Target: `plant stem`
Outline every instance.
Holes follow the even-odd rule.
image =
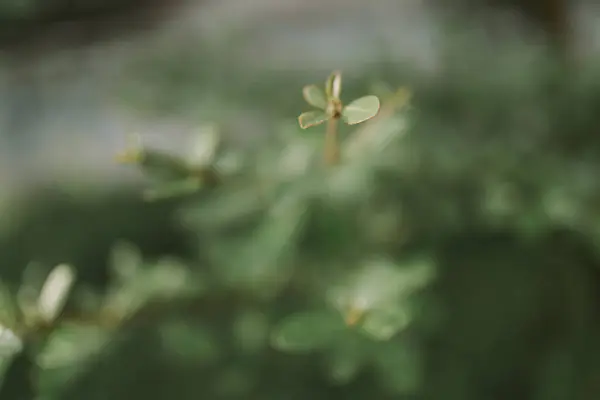
[[[337,165],[340,161],[340,148],[338,140],[338,132],[337,127],[339,118],[331,117],[328,121],[326,134],[325,138],[324,155],[325,165]]]

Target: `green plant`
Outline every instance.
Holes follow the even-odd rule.
[[[372,89],[382,103],[377,117],[349,131],[339,150],[344,159],[334,168],[321,168],[322,147],[318,137],[303,134],[296,120],[276,120],[269,106],[263,114],[279,123],[269,141],[251,151],[241,146],[206,147],[213,156],[198,160],[142,147],[124,157],[154,178],[150,190],[155,199],[190,193],[197,195],[148,205],[171,217],[188,232],[191,248],[180,263],[148,257],[120,245],[117,250],[106,293],[79,293],[84,274],[79,273],[72,303],[54,326],[46,346],[36,346],[34,340],[10,363],[0,393],[0,399],[184,399],[346,399],[350,400],[402,398],[465,400],[488,398],[576,398],[584,392],[597,399],[598,341],[598,192],[597,101],[597,72],[555,82],[537,69],[511,69],[493,59],[482,77],[461,57],[460,68],[438,70],[442,77],[412,82],[418,93],[414,109],[407,107],[407,90]],[[112,226],[126,221],[165,237],[158,223],[143,224],[112,202],[104,212],[96,208],[75,214],[74,234],[66,236],[53,226],[66,224],[65,212],[48,211],[2,248],[39,255],[23,238],[33,232],[48,246],[86,247],[96,236],[86,234],[90,214]],[[218,172],[218,184],[204,185],[197,169]],[[191,190],[165,190],[189,178],[196,183]],[[79,265],[102,257],[94,251],[70,264]],[[45,267],[61,262],[63,251],[57,251]],[[29,366],[25,373],[17,368],[23,358]],[[230,117],[238,111],[224,106]],[[11,259],[4,264],[24,265]],[[119,239],[124,231],[114,228]]]
[[[138,165],[154,183],[153,187],[146,190],[143,197],[149,200],[157,200],[162,198],[188,194],[196,192],[204,187],[213,187],[218,184],[220,178],[215,169],[211,164],[217,143],[213,143],[214,147],[207,153],[208,157],[203,157],[202,159],[188,160],[154,149],[143,146],[139,137],[135,136],[132,141],[133,145],[128,149],[117,155],[116,159],[119,163]]]
[[[316,85],[308,85],[303,88],[303,96],[307,103],[319,109],[302,113],[298,118],[301,128],[306,129],[310,127],[319,125],[327,121],[327,127],[325,139],[324,159],[327,164],[332,165],[340,162],[340,148],[338,136],[338,120],[343,119],[348,125],[354,125],[368,120],[376,116],[380,108],[380,102],[378,97],[373,95],[364,96],[344,105],[340,99],[342,87],[342,79],[340,71],[334,71],[326,81],[324,91]]]
[[[221,185],[206,189],[206,197],[184,213],[192,224],[199,227],[207,243],[207,257],[215,269],[215,274],[224,285],[251,298],[273,299],[293,282],[292,277],[297,266],[313,264],[310,254],[314,254],[323,266],[322,277],[311,283],[319,305],[288,313],[270,329],[270,343],[278,350],[295,353],[319,353],[331,364],[331,372],[336,379],[349,380],[365,366],[383,361],[384,355],[354,354],[354,345],[387,342],[406,329],[414,322],[413,296],[431,280],[434,272],[432,260],[422,257],[408,257],[398,264],[381,249],[396,236],[394,224],[376,234],[368,227],[373,224],[379,225],[378,219],[340,218],[334,208],[341,207],[352,215],[358,215],[371,207],[368,200],[376,173],[387,170],[398,161],[398,153],[388,150],[402,137],[406,115],[399,112],[408,102],[408,90],[385,92],[384,112],[371,128],[367,124],[350,136],[342,149],[337,139],[337,123],[341,119],[351,126],[376,117],[381,108],[379,98],[373,95],[362,97],[344,106],[341,100],[341,74],[335,71],[327,80],[324,91],[312,84],[303,89],[304,100],[319,109],[301,114],[299,122],[302,129],[328,121],[324,158],[328,165],[339,164],[332,174],[326,173],[320,168],[310,168],[314,148],[295,141],[302,137],[294,134],[284,138],[299,152],[291,163],[289,154],[276,146],[266,149],[269,171],[265,177],[256,166],[246,165],[235,174],[222,178]],[[159,171],[172,172],[175,180],[184,179],[191,174],[189,167],[162,156]],[[344,267],[336,265],[355,244],[366,242],[370,245],[354,254],[357,258]],[[309,238],[327,235],[329,229],[338,243],[324,248]],[[404,385],[401,390],[413,391],[417,378]],[[132,157],[146,172],[149,165],[142,159]],[[347,156],[343,163],[338,163],[343,149]],[[338,272],[330,279],[326,278],[332,269]],[[295,171],[295,162],[306,167]],[[273,170],[272,165],[280,165],[282,170]],[[406,344],[400,343],[397,348],[405,349]],[[211,160],[218,164],[219,156]],[[285,170],[291,166],[292,174]]]

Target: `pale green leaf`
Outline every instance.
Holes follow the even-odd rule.
[[[327,114],[323,111],[311,111],[301,114],[298,118],[298,120],[301,128],[304,129],[321,124],[327,120],[328,118]]]
[[[75,279],[75,269],[66,264],[60,264],[53,269],[48,276],[41,290],[38,301],[38,311],[41,317],[48,322],[52,322],[62,311],[63,306],[66,304],[67,298]]]
[[[338,314],[326,311],[316,311],[314,312],[305,312],[292,315],[285,319],[276,327],[272,333],[271,340],[273,346],[280,350],[291,352],[305,352],[322,349],[326,347],[336,340],[339,334],[344,332],[345,327]]]
[[[203,167],[212,164],[213,161],[221,144],[221,139],[220,132],[217,126],[212,124],[207,124],[207,125],[200,127],[198,132],[190,141],[188,148],[187,157],[184,158],[190,166]]]
[[[339,99],[341,94],[341,82],[342,84],[341,73],[338,71],[334,71],[329,77],[326,82],[326,93],[329,98]]]
[[[362,330],[374,339],[379,340],[389,340],[397,333],[403,330],[408,326],[412,319],[408,309],[404,304],[399,303],[397,304],[391,304],[384,309],[371,311],[366,317],[361,327]]]
[[[373,95],[362,97],[353,101],[343,109],[342,115],[346,123],[350,125],[361,123],[374,117],[379,112],[380,106],[380,102],[378,97]]]
[[[23,344],[20,338],[10,329],[4,326],[0,325],[0,359],[6,357],[12,356],[22,350]]]
[[[327,107],[327,99],[324,92],[320,88],[315,85],[308,85],[303,88],[303,96],[306,101],[311,105],[320,109],[325,110]]]
[[[98,353],[109,340],[109,335],[107,332],[92,326],[80,326],[68,324],[69,325],[63,325],[55,331],[43,349],[38,355],[37,361],[44,369],[54,369],[71,365],[81,362]]]
[[[364,267],[350,273],[346,282],[342,282],[340,286],[330,288],[327,296],[330,304],[345,313],[349,311],[374,315],[376,319],[381,319],[398,321],[402,320],[403,316],[393,316],[385,313],[380,315],[374,313],[384,310],[394,310],[414,293],[421,288],[433,278],[433,265],[429,259],[415,259],[404,263],[400,266],[386,259],[372,259],[365,263]]]

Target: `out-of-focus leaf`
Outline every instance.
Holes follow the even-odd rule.
[[[127,242],[118,242],[113,247],[110,254],[111,258],[110,263],[111,271],[119,283],[127,282],[134,278],[139,271],[140,267],[143,263],[142,255],[138,248]]]
[[[0,325],[0,358],[5,357],[9,357],[17,353],[22,349],[23,345],[21,340],[12,330],[7,327]]]
[[[52,334],[43,350],[38,356],[38,362],[43,369],[52,369],[66,367],[81,362],[87,358],[97,354],[109,340],[109,333],[91,326],[63,325]]]
[[[194,136],[189,148],[189,152],[187,156],[188,164],[194,167],[203,167],[212,164],[218,150],[221,138],[220,133],[216,125],[212,124],[200,127],[199,132]]]
[[[390,390],[396,393],[408,395],[413,394],[421,387],[424,373],[423,366],[422,354],[414,343],[406,341],[395,341],[378,348],[374,355],[374,366],[378,372],[383,384]]]
[[[405,137],[409,123],[407,113],[396,113],[391,115],[381,116],[369,122],[360,128],[344,143],[343,148],[344,153],[349,160],[363,159],[372,160],[379,162],[387,160],[389,158],[394,161],[392,165],[405,164],[409,164],[415,160],[414,152],[409,143],[402,143],[402,147],[398,146],[400,139]]]
[[[188,195],[195,193],[204,187],[201,179],[197,177],[189,177],[185,179],[163,183],[151,189],[147,189],[144,193],[144,199],[148,201],[154,201]]]
[[[150,299],[171,299],[175,297],[185,297],[191,294],[201,292],[204,288],[201,283],[191,278],[189,271],[180,263],[175,260],[169,259],[162,259],[150,268],[140,269],[134,279],[128,280],[113,288],[106,299],[106,307],[112,310],[115,310],[124,316],[130,315],[147,303]]]
[[[370,348],[366,346],[363,338],[356,334],[350,334],[340,335],[334,342],[331,349],[327,355],[327,371],[329,376],[335,384],[344,385],[350,382],[360,371],[368,357]]]
[[[322,89],[315,85],[308,85],[303,88],[303,96],[307,103],[324,111],[327,107],[327,99]]]
[[[308,111],[310,112],[305,112],[301,114],[298,118],[299,123],[301,128],[304,129],[322,124],[328,119],[328,115],[323,111]]]
[[[396,334],[408,326],[412,319],[410,312],[408,307],[401,303],[396,304],[389,304],[386,308],[372,310],[367,313],[361,325],[361,329],[371,337],[377,340],[389,340]]]
[[[62,264],[55,267],[50,273],[40,293],[38,301],[38,311],[40,316],[47,322],[52,322],[62,311],[63,306],[66,302],[75,278],[75,270],[70,266],[66,264]]]
[[[209,201],[205,202],[198,206],[194,205],[181,211],[181,218],[186,226],[200,230],[226,227],[230,224],[241,221],[250,216],[261,211],[265,207],[264,199],[259,190],[254,185],[249,188],[243,187],[233,191],[228,191],[217,194]]]
[[[306,352],[323,349],[332,343],[339,335],[344,333],[345,327],[342,320],[334,313],[326,311],[312,311],[294,314],[286,318],[276,326],[272,332],[271,341],[273,346],[280,350],[290,352]]]
[[[342,115],[345,122],[350,125],[361,123],[374,117],[379,112],[380,106],[380,102],[378,97],[373,95],[362,97],[353,101],[343,108]]]
[[[221,264],[218,273],[231,284],[251,289],[258,295],[266,297],[276,294],[289,279],[293,266],[291,260],[296,248],[298,238],[303,228],[307,216],[308,208],[304,195],[292,192],[283,195],[269,209],[262,222],[256,229],[253,236],[230,248],[225,246],[220,255]]]
[[[363,330],[375,338],[382,340],[388,339],[400,330],[406,327],[410,320],[407,301],[412,293],[426,284],[432,278],[433,267],[429,261],[417,259],[405,265],[397,265],[385,259],[379,259],[367,262],[364,267],[351,274],[346,282],[330,290],[328,296],[330,303],[340,310],[350,325],[360,324]]]
[[[183,361],[195,364],[209,364],[218,360],[222,353],[219,342],[209,330],[199,324],[193,324],[175,320],[164,324],[159,329],[159,333],[162,342],[163,348],[167,353],[168,357],[179,362]]]

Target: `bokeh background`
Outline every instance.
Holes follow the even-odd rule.
[[[591,0],[371,0],[0,0],[0,273],[3,309],[23,308],[57,264],[69,263],[77,275],[62,318],[49,325],[29,324],[3,310],[0,331],[0,399],[368,399],[600,399],[600,138],[600,6]],[[308,107],[300,95],[303,85],[322,82],[335,69],[343,70],[344,100],[371,93],[382,98],[382,116],[358,134],[390,139],[364,160],[348,163],[337,176],[302,166],[319,164],[320,129],[301,131],[295,118]],[[215,152],[214,159],[237,160],[237,174],[221,188],[148,202],[141,195],[150,183],[142,170],[116,162],[115,155],[130,146],[129,134],[139,134],[145,145],[185,158],[198,151],[210,151],[210,133],[218,132],[224,153]],[[385,105],[400,86],[411,91],[411,106],[395,110]],[[350,141],[355,130],[344,127],[341,134]]]

